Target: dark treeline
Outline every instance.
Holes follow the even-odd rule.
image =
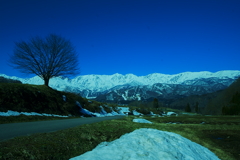
[[[146,101],[132,101],[128,103],[128,106],[135,106],[139,108],[140,109],[144,109],[146,113],[150,107],[155,108],[161,112],[164,108],[168,108],[177,109],[188,112],[197,113],[207,115],[240,115],[240,78],[239,78],[226,89],[222,90],[212,93],[201,95],[194,95],[177,99],[168,99],[170,100],[155,98],[149,99]]]
[[[207,114],[212,115],[240,115],[240,78],[239,78],[227,88],[225,90],[221,90],[213,93],[202,95],[191,96],[176,100],[169,105],[169,107],[174,108],[180,109],[184,110],[188,112],[194,112],[207,115]]]
[[[240,115],[240,78],[239,78],[226,89],[221,92],[217,97],[209,101],[208,105],[206,106],[205,113],[208,114],[213,114],[232,115]]]

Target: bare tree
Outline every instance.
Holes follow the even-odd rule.
[[[78,55],[75,49],[70,41],[60,36],[54,34],[50,34],[45,38],[36,37],[32,38],[29,42],[22,41],[20,42],[16,42],[13,54],[10,59],[10,63],[12,67],[19,70],[24,73],[31,74],[35,74],[44,80],[44,83],[47,87],[49,84],[49,80],[54,77],[61,76],[66,76],[75,75],[79,73],[78,64]]]

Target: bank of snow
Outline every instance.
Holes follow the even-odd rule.
[[[142,123],[151,123],[149,124],[153,123],[145,119],[133,119],[133,122]]]
[[[62,117],[69,117],[67,116],[60,115],[50,114],[43,113],[39,114],[41,113],[31,112],[20,112],[8,110],[7,112],[0,112],[0,116],[18,116],[22,115],[31,116],[47,116]]]
[[[110,142],[103,142],[99,144],[96,148],[79,156],[69,159],[72,160],[157,160],[161,159],[168,160],[220,160],[216,155],[206,148],[183,137],[177,134],[171,132],[161,131],[160,130],[143,128],[144,129],[139,129],[132,132],[128,134],[122,136],[118,139],[114,141]]]
[[[94,117],[99,117],[112,116],[121,115],[125,115],[122,111],[122,107],[120,108],[121,107],[117,107],[119,108],[119,112],[118,113],[113,110],[112,107],[108,107],[112,110],[111,113],[107,113],[102,106],[99,106],[101,111],[99,112],[101,113],[96,113],[95,111],[95,113],[88,110],[82,107],[80,103],[77,101],[76,100],[76,104],[80,109],[79,111],[82,115]]]
[[[111,113],[107,113],[102,106],[100,106],[101,112],[99,113],[94,113],[86,109],[82,108],[81,104],[78,102],[76,102],[77,106],[79,106],[79,112],[84,116],[99,117],[112,116],[121,115],[125,115],[122,111],[121,106],[120,108],[119,106],[120,110],[119,112],[115,112],[111,107],[112,111]],[[0,112],[0,116],[18,116],[22,115],[31,116],[46,116],[63,117],[68,117],[70,116],[62,115],[48,114],[44,113],[28,112],[21,112],[8,110],[7,112]]]

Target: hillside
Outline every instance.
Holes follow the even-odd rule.
[[[92,112],[96,112],[100,113],[101,111],[100,104],[104,109],[105,111],[110,112],[110,110],[108,106],[102,103],[99,103],[95,101],[90,101],[77,95],[73,93],[64,92],[55,90],[49,87],[42,85],[31,85],[27,84],[9,83],[0,83],[0,112],[5,112],[9,110],[17,111],[22,112],[33,112],[53,114],[64,115],[80,116],[79,107],[76,103],[77,101],[86,109]]]
[[[0,83],[0,111],[5,111],[10,110],[22,112],[34,112],[54,114],[65,115],[71,114],[72,115],[79,115],[78,107],[74,105],[76,100],[80,101],[84,100],[80,97],[74,96],[74,94],[60,92],[50,88],[43,85],[38,86],[38,85],[21,84],[9,83]],[[62,99],[64,94],[66,96],[68,100],[66,102]]]
[[[230,86],[223,90],[219,90],[215,92],[210,93],[201,95],[193,95],[175,100],[175,101],[170,102],[168,106],[171,108],[184,110],[185,107],[189,104],[192,111],[193,112],[195,112],[195,108],[197,105],[198,109],[198,113],[204,114],[215,115],[239,115],[240,113],[240,78],[239,78],[233,82]]]
[[[207,106],[205,110],[205,114],[222,114],[239,115],[240,113],[240,78],[238,78],[235,82],[231,84],[228,88],[221,92],[217,97],[212,99],[207,105]]]
[[[199,113],[203,114],[205,109],[209,102],[211,100],[217,97],[223,90],[222,90],[202,95],[193,95],[186,97],[174,100],[170,102],[168,106],[171,108],[184,110],[187,105],[188,104],[189,104],[192,111],[195,112],[195,107],[198,106],[198,113]]]

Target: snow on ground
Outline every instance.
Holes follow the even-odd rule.
[[[39,116],[47,116],[62,117],[67,117],[69,116],[64,116],[60,115],[50,114],[42,113],[42,114],[34,112],[20,112],[8,110],[7,112],[0,112],[0,116],[18,116],[22,114],[22,115],[31,116],[35,115],[34,116],[36,115]]]
[[[220,160],[216,155],[206,148],[183,137],[177,134],[170,132],[162,131],[154,129],[142,128],[143,129],[138,129],[130,133],[126,134],[122,136],[118,139],[111,142],[103,142],[99,144],[96,148],[79,156],[71,158],[70,160],[161,160],[159,159],[166,160]]]
[[[79,108],[79,112],[84,116],[99,117],[112,116],[121,115],[125,115],[129,113],[129,107],[118,107],[119,111],[117,112],[116,112],[110,107],[112,110],[112,112],[111,113],[107,113],[102,106],[100,106],[101,112],[99,113],[95,113],[88,110],[82,107],[80,103],[77,101],[76,100],[76,104]],[[42,114],[34,112],[20,112],[8,110],[8,112],[0,112],[0,116],[14,116],[25,115],[30,116],[30,115],[47,116],[64,117],[70,117],[68,116],[58,115],[42,113]],[[138,112],[135,110],[133,110],[132,113],[137,116],[143,115],[143,114]],[[170,115],[175,114],[174,112],[169,112],[165,115]],[[157,115],[152,113],[154,112],[150,112],[150,115]],[[63,99],[65,99],[67,98],[63,96]],[[140,122],[142,123],[146,123],[146,121],[144,122]]]
[[[151,111],[150,110],[150,115],[153,115],[151,116],[157,115],[155,114]]]
[[[86,116],[95,117],[104,117],[109,116],[124,115],[128,114],[130,112],[128,107],[118,107],[119,111],[115,112],[112,108],[113,107],[109,107],[113,110],[112,111],[111,113],[107,113],[102,106],[100,106],[101,112],[99,113],[95,113],[88,110],[82,107],[80,103],[77,101],[76,100],[76,104],[79,108],[79,112],[83,115],[82,117]],[[23,115],[31,116],[32,115],[43,116],[47,116],[64,117],[70,117],[68,116],[59,115],[51,114],[42,113],[30,112],[20,112],[8,110],[8,112],[0,112],[0,116],[18,116],[22,114]],[[139,116],[144,114],[138,112],[135,110],[133,110],[133,115]],[[165,114],[167,115],[171,115],[175,112],[167,112],[171,114]],[[152,113],[154,112],[150,112],[150,115],[155,115],[155,116],[157,115]],[[140,122],[143,123],[147,123],[145,122]],[[63,98],[65,98],[64,95]]]
[[[122,112],[118,112],[120,113],[115,112],[111,107],[112,111],[111,113],[107,113],[102,106],[100,106],[101,112],[99,113],[94,113],[82,107],[80,103],[77,101],[76,100],[76,105],[81,109],[79,110],[81,114],[86,115],[93,117],[102,117],[109,116],[122,115],[126,115]]]
[[[153,123],[145,119],[133,119],[133,122],[142,123]]]
[[[138,112],[135,110],[132,111],[133,115],[143,115],[143,114]]]
[[[82,108],[81,104],[77,101],[76,100],[76,105],[79,106],[80,110],[78,111],[84,115],[86,115],[94,117],[94,116],[97,117],[113,116],[120,115],[125,115],[124,113],[120,112],[119,113],[115,112],[111,107],[112,111],[111,113],[107,113],[102,106],[100,106],[101,110],[101,112],[99,113],[94,113],[90,111],[89,111],[86,109]],[[40,114],[41,113],[31,112],[20,112],[8,110],[7,112],[0,112],[0,116],[14,116],[25,115],[30,116],[34,115],[41,116],[46,116],[63,117],[70,117],[68,116],[59,115],[51,114],[42,113]]]
[[[174,112],[167,112],[167,116],[176,115],[176,116],[179,115]]]
[[[121,110],[120,111],[119,110],[120,114],[125,114],[126,112],[126,114],[130,112],[129,109],[129,107],[119,107],[117,108]]]

